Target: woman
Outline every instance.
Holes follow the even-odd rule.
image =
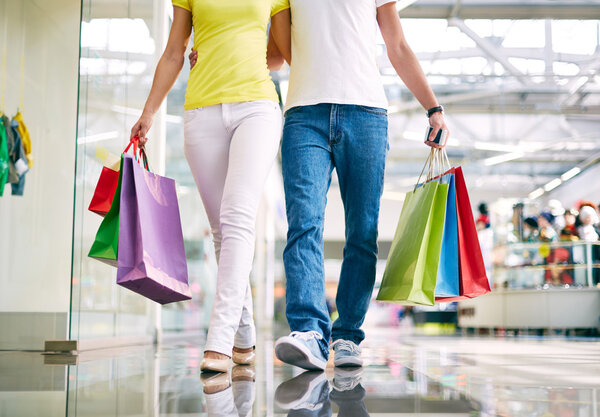
[[[194,48],[199,54],[198,63],[191,72],[186,92],[184,132],[186,156],[206,210],[212,230],[218,264],[217,285],[201,371],[228,372],[230,357],[238,364],[251,364],[254,359],[255,331],[252,312],[252,300],[249,279],[254,250],[254,227],[257,208],[265,181],[279,148],[282,119],[275,88],[269,76],[267,65],[267,24],[271,18],[271,41],[275,41],[284,58],[290,58],[290,17],[288,0],[229,0],[225,3],[196,0],[173,0],[174,9],[172,26],[166,48],[158,64],[150,93],[141,116],[131,130],[131,137],[138,136],[143,147],[154,115],[174,83],[183,65],[185,52],[193,27],[194,33]]]

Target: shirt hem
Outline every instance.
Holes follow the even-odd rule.
[[[261,100],[270,100],[279,105],[278,99],[271,96],[257,96],[247,97],[239,96],[237,97],[227,97],[204,101],[199,102],[187,103],[184,104],[184,110],[192,110],[198,108],[210,106],[219,104],[232,103],[237,103],[254,101]]]
[[[388,110],[389,103],[386,100],[385,102],[379,101],[371,101],[355,99],[325,98],[320,98],[318,99],[306,100],[302,100],[285,104],[284,113],[290,109],[296,107],[303,106],[307,106],[321,104],[335,104],[356,105],[360,105],[364,106],[381,108],[387,110]]]

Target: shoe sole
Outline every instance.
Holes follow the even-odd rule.
[[[275,354],[278,359],[284,362],[307,370],[317,370],[324,371],[327,362],[319,359],[313,355],[307,347],[290,337],[284,337],[277,342],[275,346]]]
[[[286,410],[297,409],[303,405],[310,397],[315,388],[328,379],[323,372],[308,371],[283,383],[278,386],[275,392],[275,403],[278,407]],[[300,382],[306,387],[298,386]]]
[[[335,359],[334,362],[334,366],[337,367],[361,367],[363,366],[363,362],[361,358],[353,357],[343,357],[345,358]]]

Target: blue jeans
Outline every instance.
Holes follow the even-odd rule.
[[[326,359],[329,340],[346,339],[358,344],[365,338],[361,329],[370,301],[374,285],[378,250],[377,245],[379,207],[383,186],[386,154],[388,147],[387,126],[387,113],[384,109],[354,105],[320,104],[296,107],[286,111],[281,152],[288,224],[287,244],[283,256],[287,281],[286,288],[286,315],[292,331],[318,331],[325,337],[319,344]],[[332,328],[325,298],[323,239],[323,226],[327,192],[330,186],[332,169],[336,168],[345,214],[345,246],[336,302],[339,315]]]

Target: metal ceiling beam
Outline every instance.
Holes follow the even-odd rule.
[[[562,19],[593,20],[600,19],[600,4],[597,0],[583,1],[541,1],[524,4],[520,1],[491,1],[482,0],[474,2],[463,2],[455,12],[457,16],[463,19],[509,19],[513,20],[532,19]],[[455,1],[421,0],[399,12],[401,18],[426,18],[445,19],[453,16]]]
[[[448,19],[448,25],[456,27],[472,39],[477,45],[489,57],[502,65],[505,70],[517,78],[521,84],[526,85],[531,84],[530,80],[520,70],[510,63],[508,57],[502,49],[493,44],[487,39],[480,36],[461,19],[456,18],[452,18]]]
[[[466,48],[457,50],[429,52],[415,52],[420,61],[427,60],[460,59],[461,58],[482,57],[481,48]],[[502,47],[502,51],[509,57],[514,58],[534,59],[543,60],[547,58],[547,51],[540,48],[508,48]],[[554,52],[550,59],[555,62],[562,62],[573,63],[579,65],[589,62],[590,58],[590,54],[558,53]]]

